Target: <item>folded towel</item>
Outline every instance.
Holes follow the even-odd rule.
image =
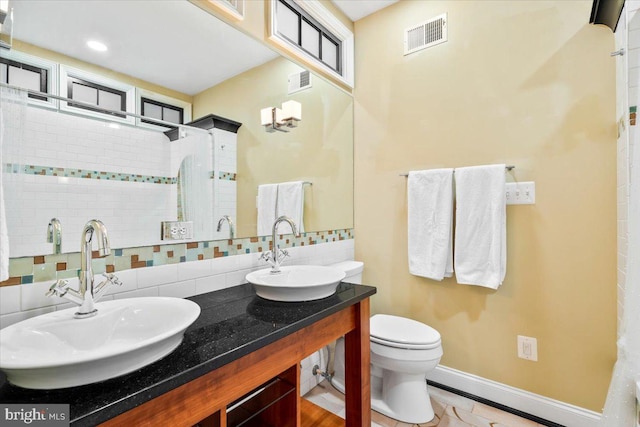
[[[477,285],[497,289],[503,281],[506,271],[506,207],[505,184],[505,164],[460,168],[455,170],[456,188],[456,219],[455,242],[455,267],[457,282],[461,284]]]
[[[278,184],[267,184],[258,186],[257,209],[257,236],[272,235],[272,228],[276,218],[276,207],[278,191]]]
[[[453,272],[452,257],[452,225],[453,203],[453,169],[434,169],[423,171],[410,171],[408,178],[408,246],[409,270],[411,274],[436,280],[441,280],[445,277],[451,277]]]
[[[278,184],[277,208],[277,217],[285,215],[291,218],[294,222],[300,233],[304,232],[304,182],[302,181],[296,181],[292,182],[287,182]],[[278,229],[278,234],[291,234],[291,230],[289,225],[285,223],[280,223]]]

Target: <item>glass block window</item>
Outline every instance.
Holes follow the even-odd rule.
[[[276,4],[277,34],[301,48],[307,53],[320,61],[342,76],[342,65],[340,60],[341,56],[342,42],[327,30],[305,11],[291,0],[278,0]]]
[[[67,81],[67,94],[70,99],[84,103],[95,105],[95,109],[88,105],[73,103],[71,102],[67,105],[77,108],[85,109],[124,118],[127,115],[117,113],[116,111],[126,112],[127,93],[123,91],[105,86],[86,80],[68,76]],[[104,110],[112,110],[112,112],[102,111]]]
[[[48,71],[47,69],[11,60],[4,58],[0,58],[0,81],[7,84],[34,91],[48,93]],[[46,97],[29,94],[29,98],[47,101]]]
[[[141,110],[140,115],[151,118],[165,121],[177,124],[184,124],[184,108],[177,106],[142,97],[140,101]],[[143,122],[160,126],[162,125],[152,121],[142,119]]]

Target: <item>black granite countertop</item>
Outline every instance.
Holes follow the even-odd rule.
[[[64,389],[48,390],[32,390],[13,386],[7,382],[4,373],[0,373],[0,402],[41,404],[70,403],[70,417],[72,426],[94,426],[127,411],[237,359],[373,295],[376,291],[374,287],[341,283],[333,296],[319,300],[301,303],[283,303],[264,300],[256,295],[251,285],[247,284],[188,298],[200,305],[202,311],[198,319],[186,330],[183,342],[174,352],[162,359],[135,372],[103,382]]]

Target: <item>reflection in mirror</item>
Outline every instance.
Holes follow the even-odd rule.
[[[235,226],[235,237],[256,236],[256,198],[258,185],[300,180],[314,183],[305,187],[304,219],[306,232],[351,228],[353,224],[353,101],[351,96],[311,74],[311,85],[300,90],[291,85],[305,70],[186,1],[156,1],[150,14],[147,2],[125,1],[80,2],[70,1],[14,1],[15,24],[13,49],[5,55],[24,56],[44,63],[49,77],[49,90],[60,85],[61,91],[68,87],[56,65],[82,72],[100,82],[120,82],[125,97],[133,93],[136,99],[125,98],[124,105],[139,113],[142,103],[157,117],[169,99],[195,119],[212,114],[243,124],[238,130],[221,127],[189,130],[174,142],[162,133],[167,128],[141,123],[116,123],[117,117],[95,114],[91,117],[58,110],[52,99],[35,108],[31,97],[23,121],[13,123],[24,138],[19,155],[5,162],[24,165],[19,174],[11,174],[16,184],[6,203],[11,257],[52,254],[52,246],[44,237],[49,219],[58,217],[65,232],[61,252],[78,252],[82,225],[94,217],[103,221],[108,228],[113,249],[166,244],[160,237],[161,222],[179,220],[179,191],[182,198],[181,215],[200,219],[195,240],[228,239],[230,230],[223,226],[218,233],[217,222],[226,215]],[[266,133],[260,122],[260,109],[281,104],[289,99],[302,103],[304,117],[297,128],[288,133]],[[105,53],[86,50],[85,43],[89,38],[99,38],[109,47]],[[188,179],[206,180],[207,184],[195,184]],[[179,117],[174,110],[167,110],[168,116]]]
[[[179,146],[190,147],[190,153],[185,156],[181,163],[177,177],[177,221],[192,222],[192,238],[196,240],[207,240],[213,235],[213,225],[212,216],[216,209],[213,204],[213,187],[210,176],[212,153],[211,149],[212,143],[208,134],[198,134],[181,139]]]

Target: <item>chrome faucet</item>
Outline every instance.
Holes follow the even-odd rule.
[[[274,274],[280,273],[280,265],[285,257],[289,256],[288,251],[279,249],[279,246],[277,242],[277,235],[278,225],[282,222],[286,222],[290,225],[292,232],[296,237],[300,237],[300,233],[297,231],[297,227],[292,219],[286,216],[281,216],[275,220],[272,230],[272,250],[261,254],[260,259],[264,259],[272,266],[271,273]]]
[[[52,218],[48,224],[47,233],[47,243],[53,243],[53,254],[61,254],[62,232],[61,225],[60,221],[56,218]]]
[[[233,239],[235,234],[234,229],[234,225],[232,220],[229,215],[225,215],[221,217],[217,224],[217,232],[220,232],[224,221],[227,221],[229,225],[229,239]]]
[[[77,290],[68,287],[69,283],[68,280],[58,280],[52,285],[47,293],[47,297],[55,295],[66,299],[80,306],[78,310],[74,315],[75,318],[86,318],[91,317],[97,314],[97,309],[93,306],[102,296],[109,285],[114,284],[119,286],[123,284],[114,274],[102,274],[106,279],[99,284],[94,286],[94,279],[92,267],[92,243],[95,235],[97,243],[99,256],[103,257],[110,254],[109,241],[106,228],[102,222],[98,220],[90,220],[84,227],[81,238],[81,267],[79,279],[79,289]]]

